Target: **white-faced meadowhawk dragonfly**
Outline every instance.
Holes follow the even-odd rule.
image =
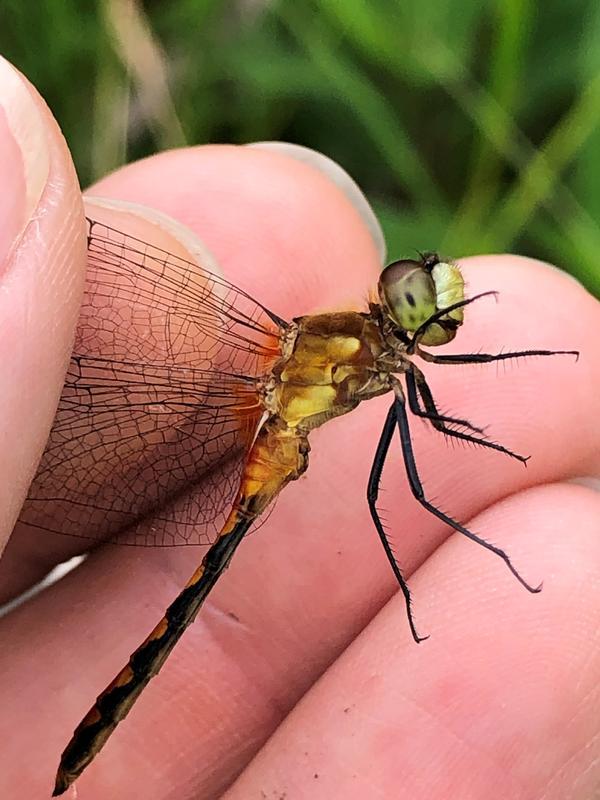
[[[500,557],[527,591],[540,591],[521,576],[507,554],[437,508],[424,494],[413,453],[407,410],[450,437],[491,448],[524,462],[526,458],[486,438],[482,429],[465,420],[440,413],[416,358],[435,364],[481,364],[523,356],[578,355],[575,351],[530,350],[492,354],[437,355],[427,349],[451,342],[464,320],[465,307],[493,291],[467,298],[459,266],[432,253],[393,262],[384,269],[366,310],[323,313],[284,320],[218,274],[102,224],[88,219],[88,268],[85,323],[81,324],[51,435],[19,521],[23,524],[64,535],[93,538],[105,542],[151,546],[207,545],[202,562],[160,621],[84,717],[62,755],[53,795],[62,794],[91,762],[165,660],[227,566],[246,533],[262,517],[284,486],[304,473],[308,465],[310,432],[335,417],[348,413],[365,400],[389,393],[392,400],[374,456],[366,493],[372,520],[404,597],[412,638],[421,642],[413,620],[409,590],[393,552],[377,508],[380,479],[394,433],[397,429],[410,489],[416,500],[447,525]],[[110,303],[112,318],[93,311]]]

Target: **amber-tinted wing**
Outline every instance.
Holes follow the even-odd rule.
[[[90,222],[87,288],[73,356],[49,441],[19,522],[56,533],[122,543],[154,545],[205,544],[212,541],[235,497],[244,460],[263,412],[256,385],[280,353],[280,338],[286,323],[214,272],[95,222]]]

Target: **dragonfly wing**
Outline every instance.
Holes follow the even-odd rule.
[[[27,525],[73,536],[135,544],[208,544],[213,540],[234,498],[242,466],[262,415],[257,383],[280,354],[280,337],[286,324],[246,294],[211,271],[95,222],[90,222],[88,279],[75,348],[51,434],[19,521]]]
[[[144,365],[110,364],[98,359],[77,357],[73,360],[48,443],[19,520],[27,525],[69,535],[122,543],[151,545],[210,544],[230,507],[238,485],[244,460],[263,412],[253,385],[238,377],[183,368],[177,370]]]
[[[159,365],[190,365],[197,369],[214,370],[252,376],[263,375],[280,351],[280,337],[286,323],[244,292],[213,271],[96,222],[89,221],[88,252],[88,267],[81,325],[78,330],[74,352],[102,356],[115,362],[153,363]]]

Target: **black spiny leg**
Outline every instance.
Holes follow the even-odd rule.
[[[411,412],[416,416],[432,421],[462,427],[485,436],[485,431],[466,420],[456,418],[441,414],[438,410],[424,375],[412,362],[410,371],[406,373],[409,405]],[[420,397],[423,401],[424,409],[420,403]],[[439,430],[443,429],[434,425]]]
[[[409,624],[413,638],[418,643],[428,638],[419,636],[416,630],[412,614],[410,591],[400,569],[388,540],[376,507],[379,491],[382,472],[397,422],[396,413],[396,405],[394,402],[388,412],[376,451],[368,482],[367,499],[370,512],[375,526],[391,566],[405,599]]]
[[[421,482],[419,478],[414,456],[404,398],[402,389],[399,383],[394,384],[396,419],[400,435],[403,456],[411,490],[415,498],[428,511],[458,532],[499,556],[505,563],[511,572],[528,591],[535,593],[541,591],[541,586],[533,587],[521,576],[513,565],[507,553],[483,539],[466,528],[436,507],[426,499]],[[389,420],[391,414],[387,414]]]
[[[487,291],[457,302],[437,311],[433,314],[418,327],[414,333],[410,342],[406,349],[407,355],[412,355],[416,352],[420,340],[429,327],[434,323],[440,320],[452,311],[465,307],[482,298],[490,296],[497,297],[497,292],[493,291]]]
[[[420,417],[428,419],[435,429],[449,436],[498,451],[518,460],[525,464],[529,457],[522,456],[495,442],[482,438],[448,427],[449,424],[460,425],[482,434],[482,430],[472,425],[467,420],[461,420],[439,414],[432,395],[424,375],[415,365],[411,363],[411,368],[406,374],[409,407],[412,413]],[[423,400],[425,411],[421,409],[418,401],[419,393]]]
[[[522,357],[553,356],[556,355],[574,355],[578,360],[579,356],[579,351],[570,351],[532,350],[518,351],[496,354],[477,353],[471,354],[461,354],[437,355],[418,349],[418,355],[428,362],[439,364],[464,364],[487,363]]]

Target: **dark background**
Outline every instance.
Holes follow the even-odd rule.
[[[50,0],[35,4],[2,0],[0,50],[35,83],[48,102],[68,139],[83,186],[126,161],[166,148],[198,143],[284,139],[316,148],[338,161],[362,186],[381,219],[393,257],[420,249],[436,249],[448,256],[514,251],[558,263],[600,296],[600,5],[592,0],[548,0],[542,5],[529,0],[241,0],[106,0],[94,3],[77,0]]]

